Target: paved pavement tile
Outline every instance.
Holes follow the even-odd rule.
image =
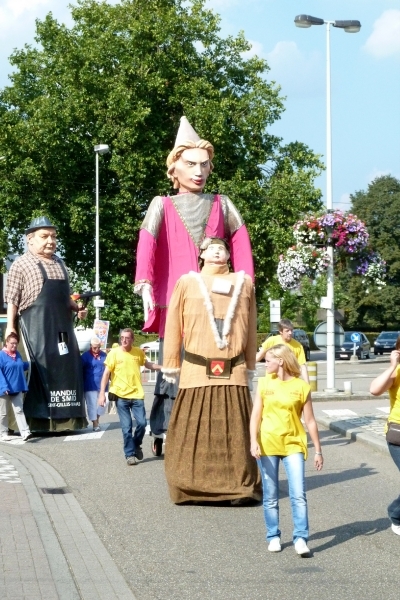
[[[96,533],[92,525],[61,477],[46,461],[8,443],[1,457],[0,492],[2,515],[0,522],[0,556],[1,560],[0,595],[1,600],[11,598],[53,600],[134,600],[134,595]],[[41,494],[42,488],[62,488],[68,492],[64,494]]]
[[[18,472],[12,463],[2,456],[2,465],[9,464],[15,473],[16,483],[12,483],[8,480],[0,479],[1,516],[0,523],[0,554],[2,561],[0,576],[0,597],[5,599],[18,597],[25,598],[58,599],[57,593],[44,549],[40,539],[40,534],[32,512],[27,493],[20,480]],[[41,589],[45,584],[46,590],[46,596],[42,596]]]

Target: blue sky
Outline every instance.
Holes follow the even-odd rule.
[[[266,78],[276,81],[281,87],[286,109],[280,120],[273,125],[272,132],[288,142],[298,140],[308,144],[315,152],[325,155],[326,139],[326,71],[325,56],[326,34],[324,26],[299,29],[294,26],[294,17],[298,14],[308,14],[328,20],[343,19],[358,19],[363,26],[358,34],[348,34],[339,29],[331,28],[333,170],[333,205],[345,209],[349,208],[349,194],[366,187],[376,176],[389,173],[400,178],[400,0],[208,0],[207,5],[220,14],[222,35],[235,35],[241,29],[252,44],[251,52],[267,59],[271,69]],[[70,23],[67,0],[0,0],[0,86],[6,85],[10,66],[7,59],[13,49],[33,41],[35,18],[43,18],[50,10],[59,21]],[[325,192],[325,176],[321,175],[316,184]]]

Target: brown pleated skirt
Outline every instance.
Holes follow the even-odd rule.
[[[243,386],[216,386],[180,389],[175,401],[167,433],[165,453],[165,464],[166,476],[172,501],[177,504],[185,502],[215,502],[228,500],[245,499],[261,500],[261,487],[258,469],[255,459],[250,455],[250,440],[249,427],[252,404],[248,388]]]

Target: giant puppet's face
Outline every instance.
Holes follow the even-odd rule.
[[[42,228],[34,231],[27,241],[29,248],[31,252],[39,257],[44,258],[51,258],[56,250],[56,244],[57,240],[56,231],[54,228]]]
[[[207,150],[199,148],[191,148],[183,151],[181,155],[174,164],[174,169],[173,174],[177,179],[179,183],[179,192],[201,192],[205,186],[207,178],[211,171],[210,159]]]
[[[204,261],[204,264],[215,265],[220,265],[227,264],[230,255],[224,244],[215,242],[210,244],[206,249],[202,251],[201,257]]]

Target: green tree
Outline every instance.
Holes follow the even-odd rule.
[[[258,58],[244,59],[243,54],[250,46],[242,36],[221,38],[218,15],[204,8],[204,0],[123,0],[116,5],[90,0],[78,0],[77,6],[71,8],[74,25],[70,29],[58,23],[50,13],[43,22],[37,21],[36,47],[27,46],[14,52],[10,60],[14,68],[11,84],[0,92],[0,154],[6,158],[0,162],[0,257],[21,249],[21,235],[34,210],[43,210],[58,224],[62,255],[79,280],[84,278],[92,287],[94,279],[94,144],[107,143],[112,153],[101,158],[100,264],[102,288],[108,307],[101,313],[116,327],[129,324],[138,327],[142,318],[140,304],[132,289],[137,234],[151,196],[169,191],[166,175],[165,159],[173,144],[180,117],[185,114],[201,134],[215,144],[215,169],[206,189],[228,193],[241,210],[249,227],[254,249],[260,296],[274,272],[279,253],[286,247],[292,225],[301,213],[319,208],[320,192],[312,185],[322,166],[318,159],[304,144],[297,142],[283,146],[280,139],[268,133],[268,126],[279,119],[284,109],[278,86],[266,80],[267,62]]]
[[[259,305],[259,330],[264,332],[269,331],[270,327],[269,300],[281,299],[281,313],[282,317],[288,318],[293,321],[295,325],[304,328],[309,332],[313,331],[318,323],[317,312],[320,307],[320,301],[322,296],[326,296],[327,290],[327,281],[325,273],[314,280],[304,278],[298,291],[283,291],[275,277]],[[349,298],[340,276],[335,278],[335,303],[337,309],[347,305]]]
[[[349,283],[348,323],[352,326],[364,324],[376,328],[396,328],[400,326],[400,315],[399,311],[400,301],[400,180],[390,175],[375,178],[366,191],[358,191],[351,195],[352,211],[366,223],[370,237],[370,242],[373,249],[379,252],[387,264],[387,285],[382,290],[374,289],[366,290],[359,278],[353,278]]]

